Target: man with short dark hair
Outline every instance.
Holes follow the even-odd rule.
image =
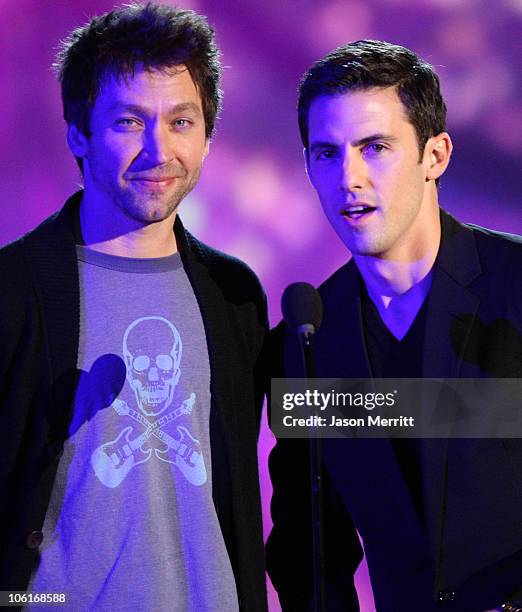
[[[221,102],[219,53],[207,20],[193,12],[150,3],[129,5],[94,18],[66,39],[58,63],[69,147],[81,166],[84,188],[69,199],[62,210],[30,233],[0,250],[0,267],[5,293],[0,305],[2,453],[2,512],[0,590],[66,594],[69,610],[266,610],[257,451],[263,385],[258,366],[267,324],[265,297],[257,278],[246,265],[199,242],[184,229],[177,214],[178,205],[198,181]]]
[[[449,163],[453,145],[445,127],[446,111],[435,70],[406,48],[379,41],[362,40],[340,47],[314,64],[300,82],[298,114],[308,176],[317,192],[327,218],[353,257],[319,288],[324,306],[323,323],[314,338],[317,378],[443,378],[520,377],[522,373],[522,238],[460,223],[439,207],[438,181]],[[432,610],[479,612],[505,603],[508,610],[522,605],[522,447],[519,439],[409,439],[323,439],[326,610],[359,610],[352,577],[362,555],[355,528],[363,539],[377,610],[393,612],[428,612]],[[274,527],[267,546],[268,570],[285,610],[307,610],[312,598],[312,553],[307,441],[279,439],[269,461],[274,485],[272,508]],[[296,359],[295,340],[282,324],[273,334],[278,353],[287,355],[283,367],[287,376],[302,376]]]

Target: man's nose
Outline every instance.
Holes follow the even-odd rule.
[[[359,151],[351,151],[346,153],[343,160],[342,169],[341,189],[347,191],[356,191],[364,188],[367,178],[367,169],[363,158]]]
[[[146,159],[155,165],[159,165],[164,164],[172,160],[174,156],[174,147],[173,136],[168,126],[161,125],[158,123],[146,130],[145,137],[145,141],[143,149]]]

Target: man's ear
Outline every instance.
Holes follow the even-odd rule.
[[[449,163],[453,147],[451,139],[447,132],[441,132],[441,133],[428,139],[425,147],[424,156],[424,162],[426,169],[426,180],[432,180],[438,179],[445,171]]]
[[[203,161],[208,156],[210,147],[210,138],[207,137],[205,142],[205,146],[203,156]]]
[[[69,124],[67,131],[67,139],[68,145],[73,155],[77,158],[83,158],[87,155],[89,148],[88,138],[81,132],[75,124]]]

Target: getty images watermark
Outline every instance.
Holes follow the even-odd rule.
[[[272,379],[272,388],[270,414],[272,430],[277,437],[296,438],[308,437],[311,433],[322,437],[419,438],[522,438],[522,379]]]

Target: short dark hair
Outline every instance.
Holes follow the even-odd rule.
[[[396,87],[397,93],[405,109],[408,119],[415,129],[421,160],[427,139],[444,131],[446,127],[446,107],[440,91],[440,81],[432,66],[419,58],[415,53],[404,47],[386,42],[374,40],[359,40],[339,47],[315,62],[302,78],[299,86],[298,113],[299,128],[304,147],[308,150],[308,113],[313,100],[322,95],[330,95],[343,94],[352,90],[363,90],[374,88]]]
[[[221,107],[222,93],[220,89],[221,68],[218,49],[214,40],[214,32],[204,17],[190,10],[185,10],[149,2],[145,4],[133,3],[95,17],[83,26],[74,30],[62,44],[54,65],[61,85],[64,118],[68,124],[74,124],[84,135],[89,136],[91,114],[103,80],[109,73],[119,77],[132,76],[138,64],[149,70],[163,70],[175,65],[185,64],[201,96],[207,138],[212,135],[216,118]]]

